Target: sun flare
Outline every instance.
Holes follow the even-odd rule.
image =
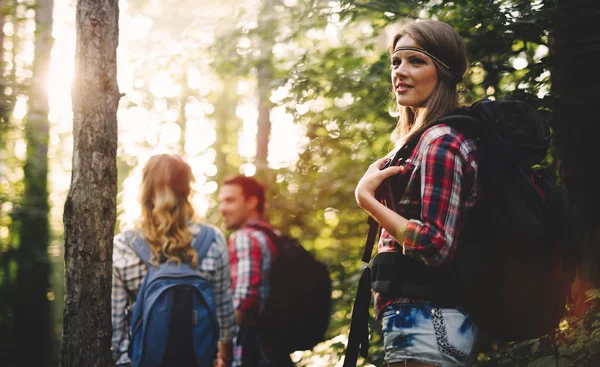
[[[216,140],[215,121],[209,117],[215,108],[204,99],[190,97],[185,100],[185,108],[182,112],[174,101],[180,101],[185,90],[196,90],[199,96],[205,96],[220,86],[218,79],[206,66],[207,60],[194,59],[185,66],[174,66],[165,61],[166,54],[192,52],[197,45],[210,44],[214,39],[209,32],[201,32],[196,39],[171,43],[166,50],[159,42],[145,53],[143,46],[148,44],[148,32],[153,28],[153,20],[137,12],[126,1],[121,4],[117,76],[120,91],[123,95],[119,105],[118,116],[119,136],[118,159],[124,161],[129,168],[125,171],[119,171],[119,175],[125,175],[118,196],[119,221],[124,228],[130,226],[141,215],[138,200],[141,177],[141,168],[150,156],[160,153],[181,153],[192,167],[196,178],[193,202],[199,214],[204,215],[209,208],[208,198],[217,190],[217,183],[207,179],[216,174],[215,153],[211,146]],[[52,51],[49,84],[51,157],[63,156],[63,159],[51,160],[50,184],[53,191],[51,198],[54,218],[60,218],[70,181],[73,116],[71,102],[71,87],[73,80],[76,36],[74,2],[55,2],[53,34],[55,40]],[[238,134],[238,152],[245,162],[239,170],[246,175],[253,175],[256,170],[252,162],[256,153],[257,113],[255,84],[241,79],[236,90],[241,101],[236,108],[236,114],[242,121],[242,127]],[[297,158],[297,148],[301,132],[283,108],[274,108],[271,113],[272,131],[269,147],[269,165],[275,168],[293,164]],[[26,100],[19,101],[15,113],[26,114]],[[186,120],[184,137],[179,122],[183,114]],[[285,91],[278,91],[277,100],[285,97]],[[185,78],[177,77],[183,67]]]

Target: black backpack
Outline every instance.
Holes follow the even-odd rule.
[[[482,198],[468,214],[453,261],[449,267],[436,269],[425,266],[422,262],[395,252],[377,254],[369,267],[364,269],[354,306],[345,367],[355,365],[359,350],[366,359],[368,347],[368,329],[366,325],[371,287],[385,297],[394,298],[398,296],[427,300],[446,306],[462,306],[474,319],[480,330],[494,341],[517,341],[535,338],[554,332],[564,314],[569,286],[573,280],[579,257],[578,247],[572,225],[554,176],[531,169],[541,163],[548,151],[550,140],[549,129],[539,113],[521,101],[484,101],[462,108],[435,123],[450,125],[470,137],[475,138],[480,157],[478,176],[482,189]],[[393,208],[395,188],[402,185],[396,176],[386,181],[378,191],[378,196]],[[398,151],[389,164],[394,164],[409,157],[422,134],[417,134]],[[369,217],[371,226],[362,261],[369,262],[379,225]]]
[[[279,353],[289,354],[295,351],[309,350],[319,343],[325,340],[325,333],[328,327],[332,308],[332,284],[327,266],[302,247],[298,240],[292,237],[277,234],[270,228],[258,225],[251,225],[250,227],[264,232],[270,237],[277,249],[277,254],[270,271],[270,293],[258,318],[257,325],[258,333]]]

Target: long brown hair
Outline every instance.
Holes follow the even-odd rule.
[[[389,55],[393,55],[396,44],[403,36],[408,35],[421,47],[442,61],[449,66],[448,70],[434,62],[438,75],[439,81],[429,99],[425,102],[424,106],[413,109],[403,106],[399,106],[399,117],[397,125],[392,135],[393,142],[405,141],[411,136],[425,129],[432,123],[443,117],[450,111],[459,107],[457,85],[461,80],[468,67],[468,60],[464,43],[461,37],[456,30],[446,23],[435,20],[418,20],[406,24],[393,38],[388,49]]]
[[[140,198],[142,214],[139,224],[144,238],[147,242],[155,257],[156,262],[164,261],[189,262],[194,268],[197,264],[197,255],[191,246],[192,234],[188,228],[188,221],[194,217],[195,212],[190,201],[191,187],[194,177],[190,167],[180,156],[168,154],[159,154],[151,157],[143,168],[142,187]]]

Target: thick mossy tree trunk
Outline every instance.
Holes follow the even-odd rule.
[[[18,217],[19,223],[19,244],[17,252],[17,262],[18,266],[16,295],[14,312],[16,353],[19,366],[47,366],[52,344],[50,326],[50,310],[48,297],[50,268],[48,255],[49,235],[49,211],[47,183],[48,179],[49,106],[48,99],[48,76],[52,43],[52,22],[53,0],[37,0],[35,13],[36,29],[33,71],[29,93],[29,108],[25,124],[25,137],[27,144],[27,153],[24,168],[24,193]],[[31,353],[31,345],[36,345],[36,353]]]
[[[77,42],[76,46],[75,79],[72,94],[74,119],[73,124],[74,143],[71,184],[64,208],[65,244],[65,296],[61,364],[65,367],[96,366],[103,367],[112,365],[110,350],[111,326],[110,304],[111,300],[111,281],[112,243],[116,217],[117,172],[116,163],[117,137],[117,121],[116,116],[119,98],[117,75],[116,51],[118,43],[118,0],[78,0],[76,14]]]
[[[569,202],[582,246],[582,261],[580,281],[574,290],[577,303],[581,306],[586,297],[583,291],[590,287],[600,287],[600,193],[597,180],[598,154],[597,146],[600,133],[600,112],[598,108],[598,93],[596,80],[600,80],[600,70],[597,65],[600,58],[600,28],[587,26],[596,22],[600,14],[600,9],[597,0],[547,0],[544,4],[550,13],[549,17],[552,75],[552,95],[556,98],[553,116],[553,126],[555,130],[562,177],[567,190]]]

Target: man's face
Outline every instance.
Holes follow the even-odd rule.
[[[237,185],[224,185],[220,188],[218,197],[219,201],[219,209],[221,213],[223,222],[228,230],[233,230],[239,229],[248,219],[251,208],[251,200],[245,198],[242,187]]]

